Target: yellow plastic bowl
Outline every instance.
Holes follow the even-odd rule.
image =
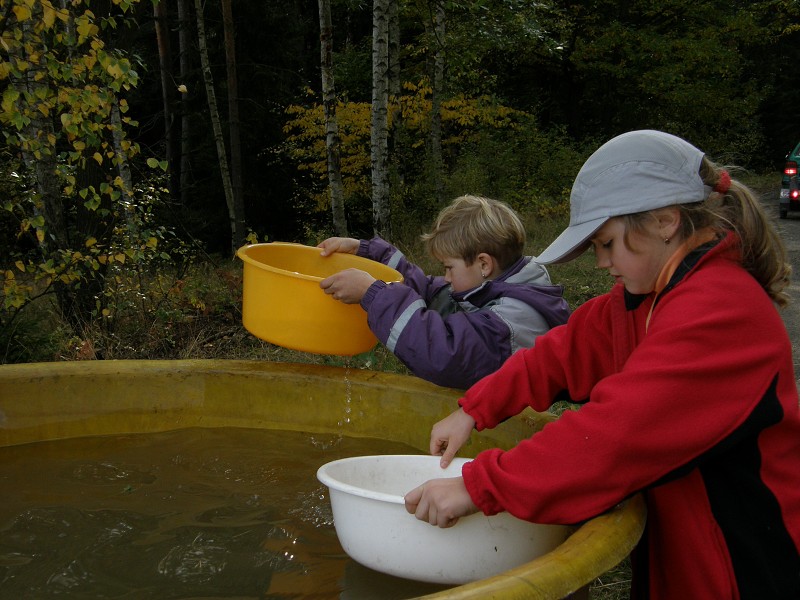
[[[402,282],[402,276],[396,270],[375,261],[349,254],[338,253],[322,258],[319,248],[295,244],[275,242],[243,246],[236,254],[244,261],[243,278],[243,325],[251,333],[261,339],[283,347],[313,353],[350,356],[368,351],[376,345],[377,339],[368,327],[366,312],[358,305],[344,304],[325,294],[319,286],[320,281],[344,269],[353,268],[364,270],[376,278],[388,282]]]

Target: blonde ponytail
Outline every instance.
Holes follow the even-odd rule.
[[[779,307],[787,306],[789,297],[785,290],[790,283],[791,269],[783,241],[758,200],[750,189],[733,178],[726,192],[712,191],[704,202],[681,206],[684,226],[684,235],[690,235],[691,231],[709,226],[722,235],[733,230],[740,238],[743,266],[761,285]],[[718,186],[722,169],[704,156],[700,169],[700,175],[705,185],[712,189]]]

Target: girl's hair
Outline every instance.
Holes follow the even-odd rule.
[[[432,257],[441,260],[447,258],[461,258],[468,265],[473,264],[479,253],[486,253],[496,259],[503,271],[522,256],[526,239],[524,227],[517,214],[506,204],[500,201],[477,196],[466,195],[457,198],[440,212],[431,231],[420,236]]]
[[[740,241],[743,266],[760,284],[775,303],[781,307],[788,305],[789,295],[784,291],[790,282],[791,268],[783,241],[758,200],[749,188],[732,178],[728,191],[724,193],[712,191],[704,202],[678,205],[681,215],[681,237],[686,239],[699,229],[708,227],[721,236],[730,230],[736,233]],[[699,171],[704,184],[713,189],[720,180],[721,168],[704,156]],[[652,217],[654,211],[625,216],[626,232],[643,231],[645,219]]]

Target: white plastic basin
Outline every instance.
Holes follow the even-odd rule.
[[[507,513],[487,517],[479,513],[460,519],[452,528],[442,529],[418,520],[406,511],[403,498],[406,493],[429,479],[459,476],[466,459],[455,459],[447,469],[441,470],[438,456],[387,455],[353,457],[327,463],[318,469],[317,478],[328,487],[336,532],[343,549],[352,559],[365,566],[390,575],[427,582],[446,584],[461,584],[492,576],[525,563],[554,549],[563,542],[568,533],[568,527],[536,524],[518,519]]]

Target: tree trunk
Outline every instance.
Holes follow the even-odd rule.
[[[391,99],[399,99],[401,92],[400,37],[399,10],[399,0],[389,0],[388,12],[388,92]],[[395,112],[399,114],[399,109]]]
[[[224,35],[226,54],[226,64],[228,91],[230,162],[234,217],[236,221],[236,225],[233,231],[233,247],[234,251],[243,245],[245,241],[245,217],[243,193],[239,106],[238,101],[238,86],[237,67],[235,47],[235,30],[232,9],[232,0],[222,0]]]
[[[390,0],[373,0],[372,83],[371,145],[373,219],[374,234],[386,238],[391,238],[391,215],[389,197],[388,164],[388,74],[389,68],[388,45],[388,12]]]
[[[320,35],[321,47],[321,66],[323,101],[326,130],[326,142],[328,173],[328,181],[334,233],[338,236],[347,237],[348,232],[344,206],[343,189],[340,164],[340,143],[337,116],[337,102],[332,65],[332,41],[333,35],[330,0],[319,0]]]
[[[169,166],[170,186],[170,193],[176,193],[179,185],[179,164],[176,141],[176,131],[174,127],[174,116],[172,108],[172,100],[175,88],[172,72],[172,58],[166,0],[157,0],[153,5],[155,27],[159,58],[159,67],[161,80],[164,121],[165,156]]]
[[[111,118],[114,149],[117,162],[117,168],[123,184],[122,192],[125,199],[121,201],[123,213],[128,227],[128,235],[130,239],[135,238],[138,233],[138,224],[135,218],[134,211],[134,202],[133,183],[128,156],[122,145],[122,125],[121,112],[119,108],[119,104],[115,103],[111,108]]]
[[[180,162],[180,174],[178,195],[182,206],[187,206],[188,191],[191,172],[191,149],[189,113],[188,101],[185,92],[181,97]],[[191,67],[190,60],[191,38],[188,0],[177,0],[178,12],[178,28],[180,81],[185,87],[189,81],[189,76]]]
[[[437,200],[443,203],[444,185],[444,173],[441,140],[442,135],[441,116],[441,106],[444,84],[445,54],[444,42],[445,30],[445,11],[443,2],[436,2],[433,9],[431,26],[432,34],[430,47],[434,49],[431,78],[432,86],[431,124],[429,143],[430,149],[434,188]]]
[[[403,126],[402,119],[402,112],[400,103],[401,91],[400,39],[399,10],[399,0],[390,0],[388,17],[389,21],[389,59],[388,88],[391,119],[389,125],[391,133],[391,142],[390,153],[397,175],[398,184],[402,188],[405,183],[405,162],[402,158],[398,159],[397,151],[400,146],[400,138]]]
[[[198,46],[205,86],[208,99],[210,117],[213,131],[213,135],[216,145],[222,181],[227,205],[231,232],[231,246],[233,254],[238,249],[236,242],[242,234],[239,230],[239,222],[235,210],[235,204],[224,140],[213,83],[213,78],[209,62],[201,0],[195,0],[195,4],[198,38]]]

